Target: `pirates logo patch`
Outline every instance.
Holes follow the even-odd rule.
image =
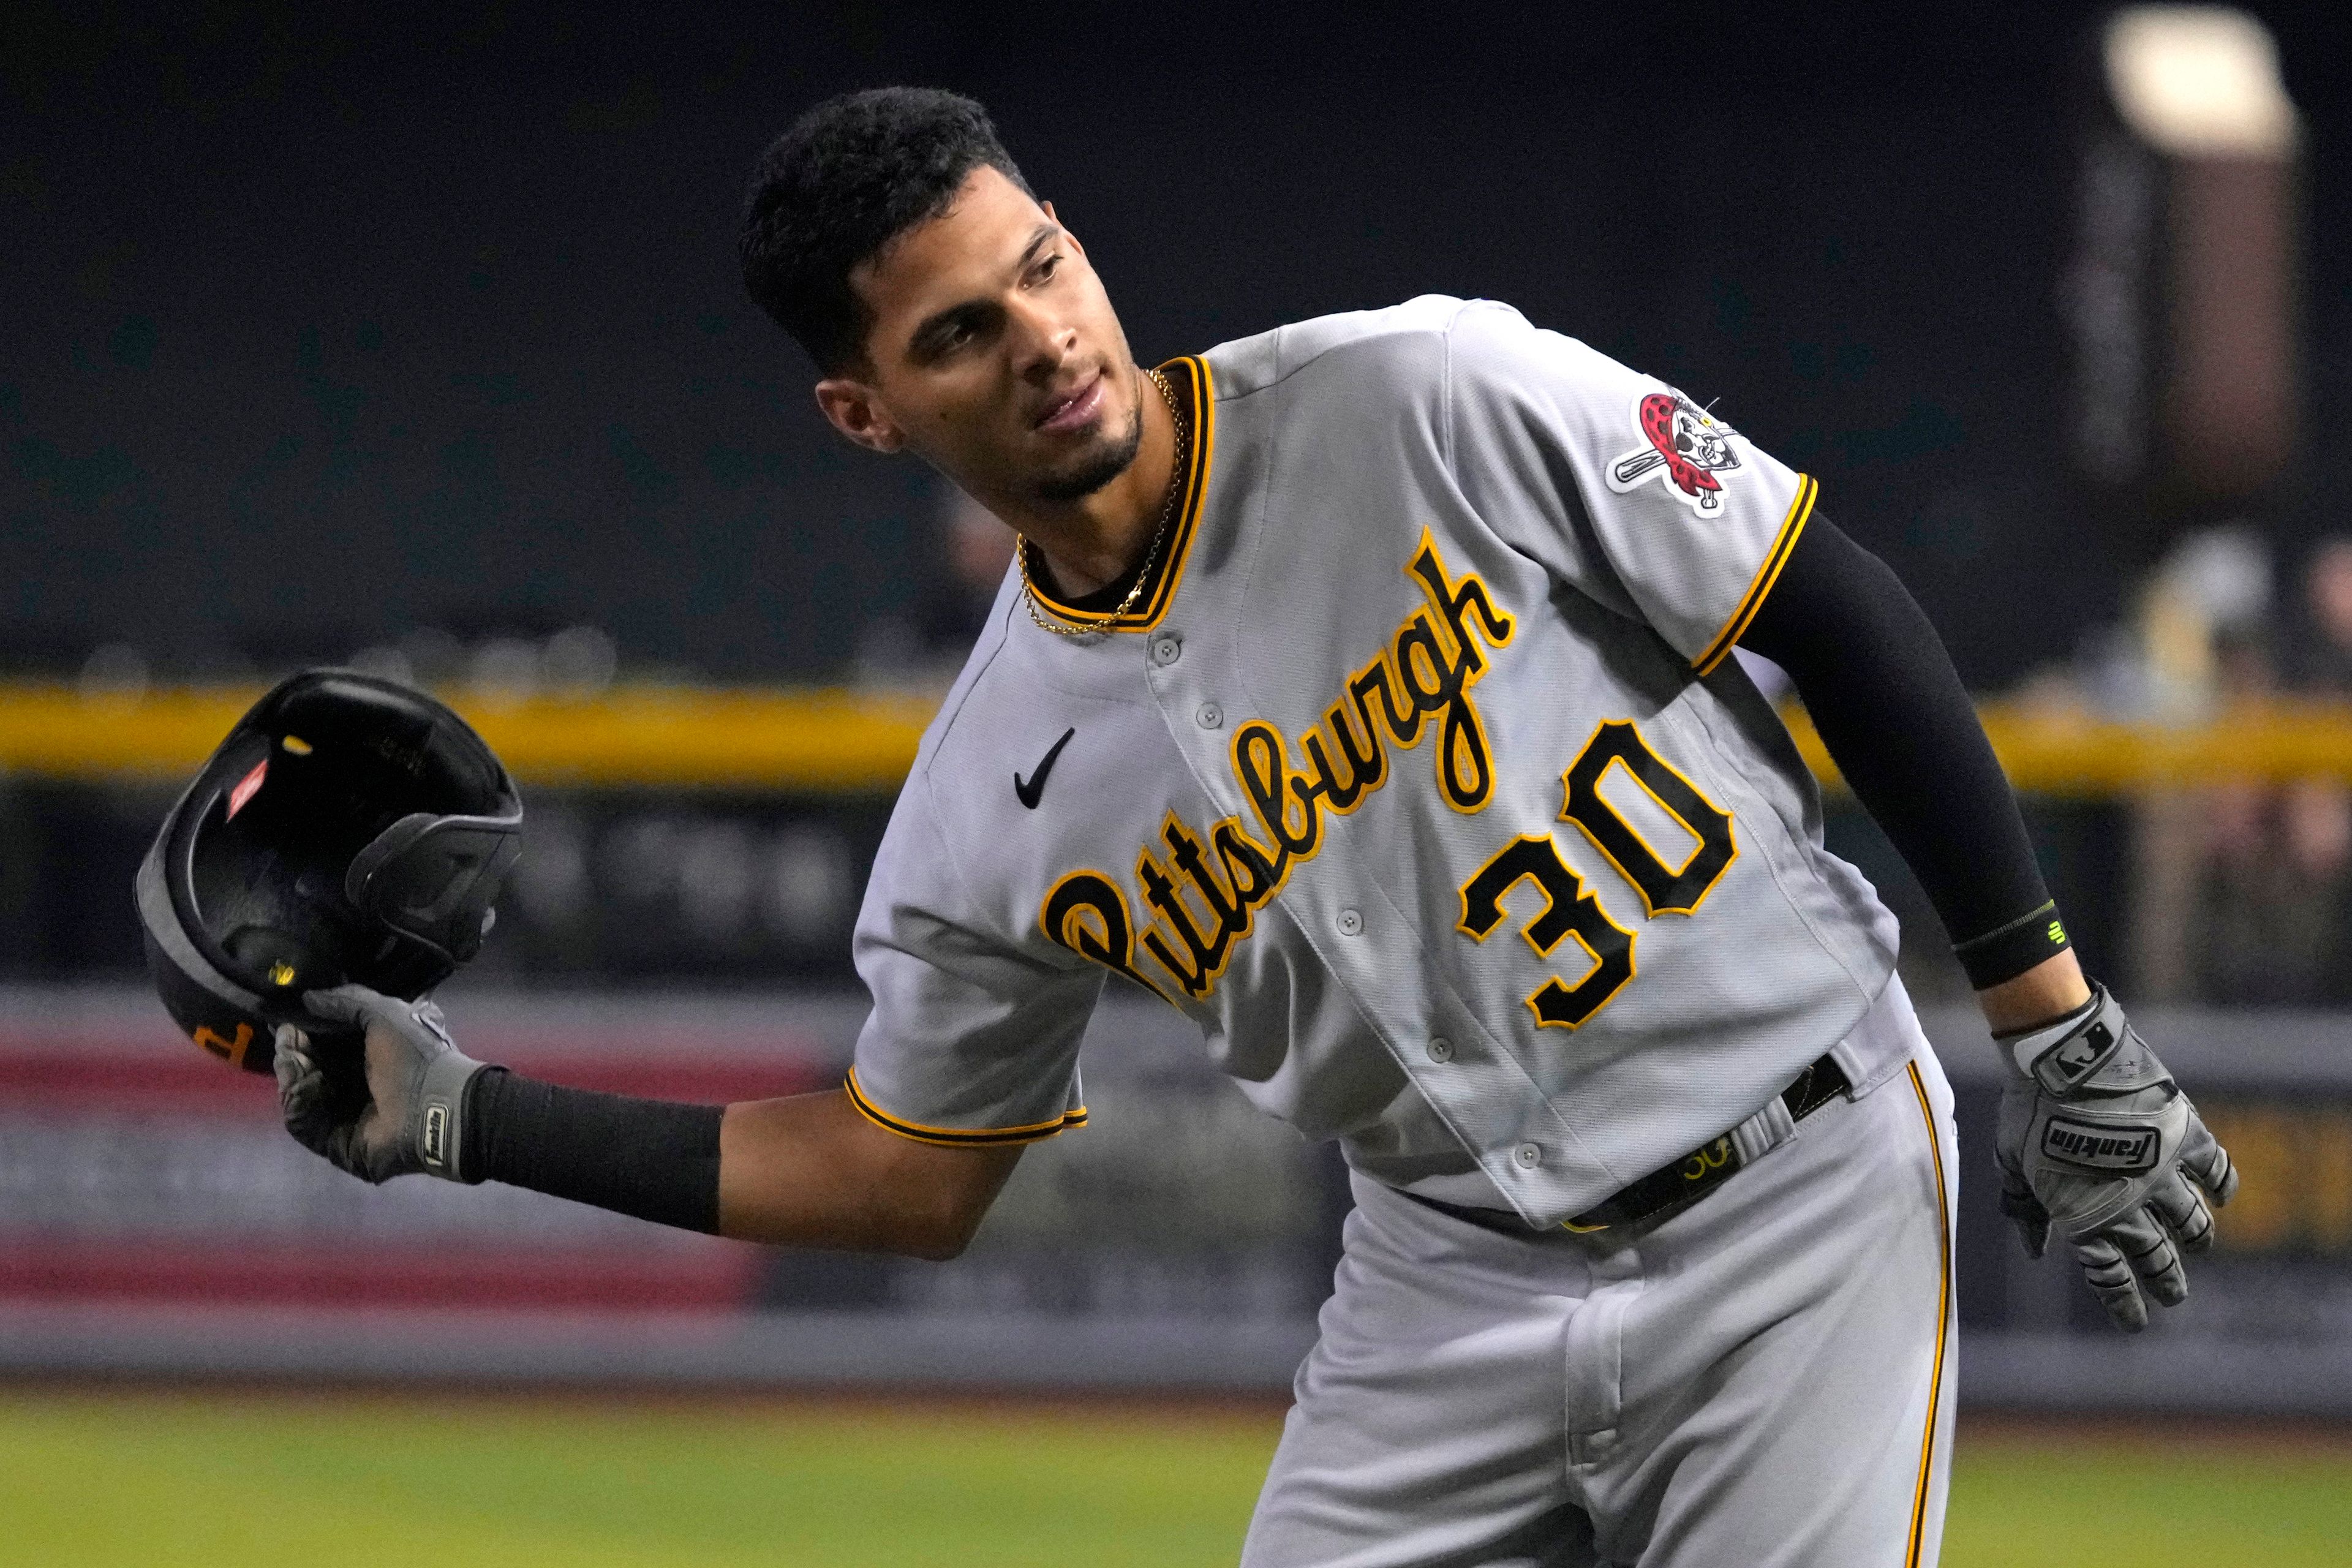
[[[1680,395],[1672,391],[1643,395],[1633,406],[1633,422],[1643,442],[1616,459],[1606,476],[1612,490],[1626,494],[1654,477],[1667,492],[1706,518],[1720,514],[1722,484],[1717,476],[1742,467],[1730,438],[1736,432]]]

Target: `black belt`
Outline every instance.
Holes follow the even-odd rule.
[[[1628,1185],[1563,1226],[1571,1232],[1589,1233],[1637,1223],[1697,1201],[1740,1169],[1744,1160],[1728,1133]],[[1826,1054],[1811,1065],[1778,1096],[1794,1120],[1801,1120],[1853,1088],[1845,1072]]]

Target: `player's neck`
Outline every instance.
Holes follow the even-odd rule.
[[[1086,496],[1060,503],[1031,501],[1000,510],[998,515],[1034,543],[1051,573],[1054,585],[1065,598],[1080,598],[1136,571],[1150,552],[1165,516],[1177,458],[1173,416],[1149,377],[1139,377],[1139,405],[1144,427],[1135,460],[1109,483]]]

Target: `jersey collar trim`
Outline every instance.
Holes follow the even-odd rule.
[[[1214,395],[1209,366],[1199,356],[1184,356],[1158,367],[1183,407],[1194,434],[1170,540],[1150,581],[1133,609],[1123,615],[1085,611],[1057,599],[1042,585],[1041,562],[1033,554],[1027,558],[1033,597],[1043,612],[1069,626],[1101,632],[1145,632],[1158,623],[1172,601],[1195,536],[1214,450]],[[1032,549],[1024,539],[1018,548]]]

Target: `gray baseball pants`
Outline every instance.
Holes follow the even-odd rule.
[[[1955,1316],[1949,1246],[1957,1173],[1948,1086],[1923,1037],[1907,1066],[1859,1098],[1835,1100],[1691,1208],[1627,1237],[1498,1234],[1359,1176],[1338,1275],[1243,1552],[1244,1568],[1926,1568],[1937,1560],[1949,1465]]]

